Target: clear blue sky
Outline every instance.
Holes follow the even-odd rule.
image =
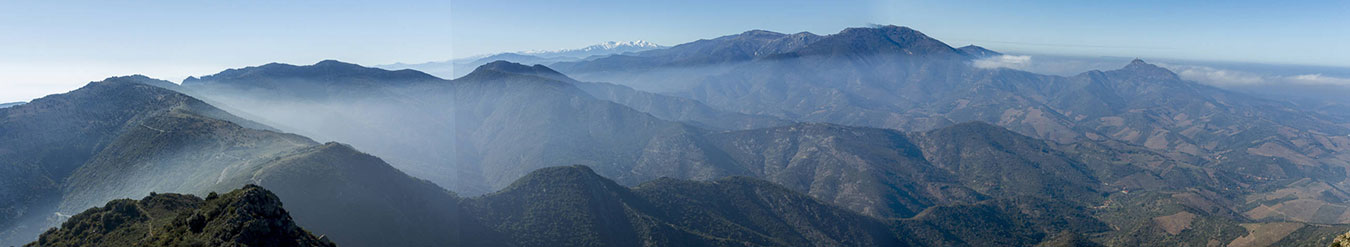
[[[276,62],[307,64],[330,58],[370,65],[398,62],[425,62],[502,51],[573,48],[605,41],[645,40],[668,45],[757,29],[785,32],[809,31],[819,34],[831,34],[847,27],[881,23],[910,26],[953,45],[976,44],[997,50],[1014,52],[1322,65],[1350,67],[1350,1],[1033,1],[734,1],[720,0],[650,1],[162,1],[22,1],[0,1],[0,101],[18,101],[71,90],[87,82],[109,76],[139,73],[177,81],[186,76],[209,74],[228,68]]]

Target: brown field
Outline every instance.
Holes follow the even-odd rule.
[[[1189,212],[1183,211],[1175,214],[1165,216],[1161,216],[1153,218],[1154,222],[1157,224],[1169,234],[1174,235],[1178,234],[1182,231],[1191,228],[1191,223],[1196,217],[1196,215]]]
[[[1303,227],[1305,224],[1290,222],[1281,222],[1277,223],[1260,223],[1242,224],[1242,226],[1248,230],[1248,234],[1232,241],[1226,246],[1233,247],[1260,247],[1269,246],[1287,236],[1291,233]]]

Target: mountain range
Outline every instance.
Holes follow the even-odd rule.
[[[973,47],[953,48],[910,28],[892,26],[868,28],[853,28],[823,37],[806,34],[790,35],[755,31],[625,56],[621,55],[587,61],[553,64],[561,71],[581,80],[599,80],[639,88],[660,89],[644,85],[655,82],[674,87],[663,94],[693,99],[720,110],[781,118],[792,121],[819,122],[919,131],[970,121],[993,123],[1026,135],[1061,143],[1106,140],[1141,146],[1207,168],[1237,172],[1250,183],[1301,187],[1297,201],[1243,211],[1247,217],[1345,223],[1339,198],[1312,195],[1324,192],[1335,194],[1344,185],[1350,129],[1337,118],[1302,110],[1295,105],[1232,92],[1181,79],[1173,72],[1137,59],[1122,68],[1108,71],[1091,71],[1069,77],[1042,75],[1008,69],[983,69],[970,66],[970,58],[992,54]],[[1285,194],[1260,196],[1246,203],[1271,200]],[[747,51],[783,51],[772,55]],[[1322,216],[1297,212],[1322,211]]]
[[[70,136],[43,143],[13,142],[7,151],[90,143],[82,140],[115,138],[71,174],[44,180],[61,182],[44,191],[9,191],[13,193],[36,192],[37,202],[25,201],[6,205],[10,212],[45,212],[44,201],[55,201],[59,210],[105,205],[68,218],[61,229],[47,231],[37,244],[45,246],[82,241],[114,242],[248,241],[212,233],[170,234],[181,230],[202,229],[227,231],[236,217],[260,217],[280,221],[285,228],[302,227],[343,244],[361,246],[460,243],[478,245],[549,245],[561,243],[594,243],[606,245],[625,245],[641,238],[653,245],[687,244],[714,245],[745,241],[776,245],[807,242],[819,244],[883,245],[897,240],[883,223],[766,182],[749,179],[732,179],[709,183],[663,179],[634,189],[620,186],[584,167],[553,168],[534,171],[500,192],[474,198],[462,198],[389,168],[381,160],[336,143],[316,144],[302,137],[273,132],[260,125],[224,113],[190,97],[154,85],[173,87],[146,77],[119,77],[93,83],[76,91],[42,98],[22,107],[6,110],[9,124],[58,129],[62,126],[23,123],[54,119],[107,119],[109,131],[71,132]],[[266,207],[287,206],[281,215],[218,215],[205,210],[244,202]],[[223,191],[241,184],[259,184],[272,189],[276,197],[254,185],[219,197],[207,195],[204,202],[192,196],[153,193],[157,191]],[[592,204],[632,206],[634,212],[628,217],[611,210],[586,211]],[[17,161],[70,152],[58,150],[26,153],[5,152]],[[576,229],[592,219],[624,219],[630,223],[618,225],[599,224],[587,232]],[[550,228],[549,210],[580,221]],[[693,204],[681,198],[707,197],[730,200],[713,205]],[[150,225],[97,223],[111,217],[148,221]],[[148,194],[152,195],[140,201],[116,200],[103,205],[92,201]],[[625,195],[629,197],[599,196],[581,204],[570,204],[581,195],[599,194]],[[85,232],[83,226],[92,224],[109,227],[107,231]],[[712,210],[730,210],[716,205],[741,205],[745,207],[722,213]],[[16,133],[64,133],[51,129],[40,129]],[[184,222],[157,222],[156,218],[185,218]],[[731,230],[700,222],[726,222]],[[193,215],[204,215],[202,227],[196,227]],[[795,223],[803,217],[814,217],[816,223]],[[296,223],[286,223],[284,212],[290,212]],[[22,237],[7,235],[6,241],[27,241]],[[9,230],[41,227],[37,226],[6,226]],[[104,110],[88,109],[96,104],[113,108]],[[55,175],[42,168],[29,173]],[[25,182],[12,175],[4,181]],[[535,207],[520,200],[551,206]],[[54,161],[37,167],[55,168]],[[747,198],[728,193],[753,193]],[[297,237],[312,242],[314,235]],[[755,218],[738,218],[754,212]],[[756,198],[781,198],[771,202]],[[633,232],[644,225],[652,229]],[[683,196],[679,193],[712,193]],[[44,216],[39,213],[14,217]],[[207,145],[225,149],[202,149]],[[506,215],[531,216],[501,218]],[[577,237],[557,238],[560,234]]]
[[[548,50],[538,50],[498,53],[441,61],[412,64],[399,63],[375,66],[381,68],[394,70],[405,69],[414,69],[445,78],[454,78],[462,76],[472,71],[477,67],[497,60],[508,60],[520,63],[535,64],[549,64],[557,62],[575,61],[601,57],[616,54],[621,54],[666,48],[663,46],[642,40],[621,42],[611,41],[574,49]]]
[[[1199,205],[1248,205],[1237,199],[1254,192],[1259,182],[1275,183],[1238,172],[1205,167],[1203,158],[1174,154],[1111,139],[1087,140],[1070,143],[1043,141],[977,121],[920,133],[833,125],[777,123],[784,127],[746,126],[726,123],[727,129],[703,129],[704,124],[655,111],[646,114],[613,104],[635,95],[668,99],[684,99],[674,96],[646,93],[611,84],[605,86],[624,90],[603,91],[579,89],[598,84],[579,82],[546,67],[493,62],[459,79],[429,84],[456,85],[455,97],[496,99],[490,103],[461,100],[435,108],[440,109],[474,108],[475,114],[456,114],[454,128],[495,139],[469,140],[445,150],[495,150],[509,155],[456,153],[484,157],[480,160],[511,160],[497,163],[450,162],[461,172],[450,179],[487,182],[483,185],[466,185],[450,180],[428,178],[456,191],[477,195],[500,187],[534,169],[570,163],[592,165],[598,173],[629,186],[660,177],[706,180],[727,176],[747,176],[761,178],[866,215],[882,218],[914,217],[926,209],[939,206],[1027,197],[1056,198],[1067,211],[1092,212],[1091,207],[1113,206],[1109,203],[1141,196],[1173,195],[1204,202]],[[1236,227],[1244,222],[1236,208],[1221,209],[1185,206],[1186,201],[1168,201],[1172,207],[1118,213],[1148,219],[1178,214],[1220,218],[1231,217],[1221,225]],[[1159,230],[1153,222],[1121,219],[1108,224],[1139,227],[1145,232]],[[609,122],[627,122],[621,126],[668,126],[662,131],[609,127]],[[261,103],[281,112],[319,112],[304,108],[283,110],[286,103]],[[586,150],[570,151],[541,140],[567,140],[563,146],[586,146]],[[557,127],[579,130],[602,125],[606,130],[579,131],[559,136]],[[408,130],[405,124],[386,127],[361,127],[367,134],[382,129]],[[554,150],[537,158],[520,159],[529,150]],[[374,100],[380,103],[401,100],[428,102],[404,93],[399,99]],[[1208,233],[1197,232],[1187,238],[1208,241]],[[547,96],[534,90],[540,88],[569,97]],[[1119,200],[1102,194],[1120,194],[1135,190],[1153,192],[1118,195]],[[1060,233],[1036,231],[1038,239]],[[266,102],[264,98],[249,98],[241,102]],[[1166,231],[1157,231],[1156,239],[1168,236]],[[513,90],[487,90],[510,85]],[[598,94],[615,101],[595,100]],[[622,111],[578,110],[612,108]],[[494,143],[515,144],[479,148]],[[1099,236],[1104,232],[1074,233]],[[1008,160],[1023,160],[1020,167]],[[464,192],[476,187],[485,192]],[[514,132],[529,136],[511,137]],[[741,114],[763,119],[775,118]],[[377,154],[396,158],[397,154]],[[1243,235],[1241,229],[1230,236]]]
[[[1349,125],[1332,118],[1283,103],[1181,80],[1175,73],[1138,59],[1111,71],[1091,71],[1068,77],[972,66],[972,61],[1002,54],[975,46],[955,48],[912,29],[894,25],[847,29],[833,35],[783,34],[758,30],[658,49],[539,66],[492,60],[451,81],[412,69],[388,70],[329,60],[310,65],[267,64],[185,79],[181,85],[140,76],[116,77],[0,111],[0,244],[24,244],[46,230],[53,241],[81,233],[47,227],[88,220],[90,214],[166,198],[190,204],[211,205],[210,192],[269,190],[294,220],[293,226],[343,245],[606,246],[1258,246],[1325,245],[1350,228],[1350,193],[1345,192]],[[207,194],[205,202],[186,195],[155,194],[139,202],[124,199],[155,193]]]

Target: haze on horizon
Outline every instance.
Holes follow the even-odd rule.
[[[0,102],[22,101],[75,89],[90,81],[118,75],[139,74],[175,81],[228,69],[277,62],[307,65],[327,58],[368,65],[435,61],[498,52],[576,48],[606,41],[645,40],[668,46],[756,29],[788,33],[804,31],[825,35],[850,27],[883,24],[907,25],[954,46],[974,44],[1009,53],[1158,58],[1167,59],[1350,67],[1350,29],[1350,1],[1301,1],[1276,4],[1254,1],[1207,3],[1160,1],[1080,2],[1047,1],[1025,2],[975,1],[856,1],[850,3],[802,1],[699,1],[672,2],[612,1],[565,2],[543,1],[480,2],[474,1],[327,2],[320,4],[296,2],[187,2],[151,1],[117,2],[87,1],[57,3],[36,1],[0,2],[0,89]]]

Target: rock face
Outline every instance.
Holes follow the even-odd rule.
[[[1338,236],[1335,238],[1330,246],[1333,247],[1350,247],[1350,233],[1346,233]]]
[[[172,194],[152,194],[140,200],[122,199],[112,201],[101,207],[93,208],[73,216],[58,229],[52,229],[41,235],[39,240],[24,246],[337,246],[330,241],[307,231],[294,222],[277,197],[266,189],[253,185],[221,195],[209,194],[205,200],[192,195]]]

